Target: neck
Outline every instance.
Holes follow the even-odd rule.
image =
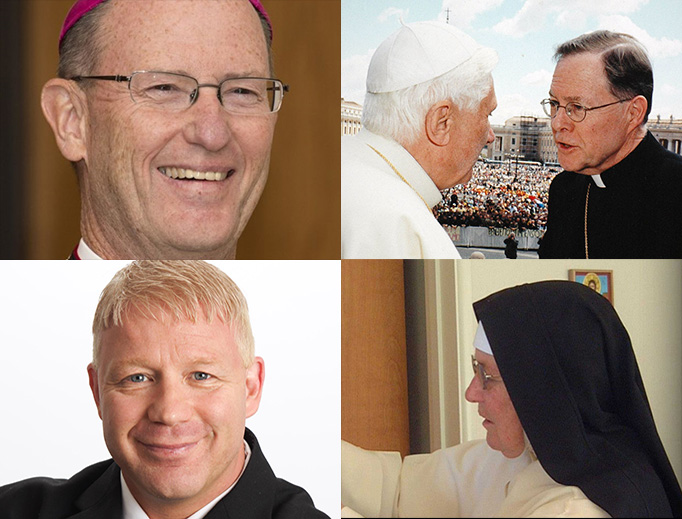
[[[106,232],[103,227],[99,225],[95,219],[90,217],[83,211],[81,217],[81,234],[83,239],[93,252],[103,259],[116,260],[145,259],[196,259],[213,260],[236,259],[236,240],[232,244],[212,250],[184,250],[168,246],[160,247],[140,235],[128,237],[121,235],[113,230]]]
[[[442,189],[438,181],[438,175],[433,172],[438,172],[438,158],[431,152],[431,148],[424,143],[421,137],[412,143],[399,143],[404,149],[410,153],[439,189]]]
[[[593,175],[600,174],[624,160],[641,142],[647,136],[647,129],[643,126],[638,126],[637,128],[628,134],[623,145],[610,159],[596,168],[589,168],[579,172],[580,173],[586,175]]]

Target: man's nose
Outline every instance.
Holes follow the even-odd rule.
[[[551,125],[552,129],[556,132],[560,130],[569,130],[573,128],[574,122],[569,118],[567,113],[565,107],[559,107],[555,115],[551,120]]]
[[[199,86],[196,92],[197,99],[187,110],[185,115],[189,118],[184,130],[185,139],[190,143],[198,145],[212,152],[217,152],[226,146],[232,138],[231,119],[238,116],[229,114],[222,106],[217,94],[217,85],[204,84]]]
[[[486,142],[488,143],[486,144],[491,144],[495,139],[495,134],[492,128],[493,127],[489,127],[488,137]]]
[[[190,397],[185,386],[182,382],[178,381],[165,380],[160,382],[157,386],[152,396],[152,401],[148,409],[148,417],[152,422],[170,426],[185,422],[190,420],[192,416],[192,407]]]

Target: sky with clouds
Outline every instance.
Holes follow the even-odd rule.
[[[682,18],[682,0],[342,0],[342,38],[341,47],[342,75],[341,92],[344,99],[363,104],[367,68],[372,55],[379,44],[400,26],[400,18],[406,23],[428,20],[445,20],[449,9],[449,23],[465,31],[481,44],[495,49],[501,58],[493,73],[499,108],[491,116],[492,124],[503,124],[506,119],[518,115],[545,116],[539,103],[547,96],[554,68],[552,56],[557,45],[584,33],[599,29],[628,33],[641,41],[647,47],[654,71],[654,92],[651,119],[660,114],[662,120],[682,119],[682,33],[679,22]]]

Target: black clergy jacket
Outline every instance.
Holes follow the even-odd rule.
[[[682,258],[682,157],[663,148],[648,131],[641,143],[624,160],[600,174],[606,188],[591,185],[587,213],[587,237],[589,258],[645,258],[649,259]],[[549,192],[547,229],[539,247],[539,258],[585,258],[585,209],[588,185],[595,183],[589,176],[565,171],[553,178]]]
[[[88,467],[68,480],[44,478],[35,478],[0,487],[0,518],[5,519],[122,519],[122,503],[120,477],[120,469],[112,459]],[[206,515],[205,519],[325,519],[329,519],[327,515],[316,509],[308,493],[303,489],[276,477],[264,456],[253,433],[246,428],[245,438],[252,451],[250,460],[236,486]]]

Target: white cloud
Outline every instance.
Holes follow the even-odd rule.
[[[569,29],[575,32],[581,32],[584,28],[587,22],[587,16],[584,11],[574,10],[567,10],[560,12],[555,21],[556,26]]]
[[[559,3],[572,7],[573,9],[582,11],[588,15],[593,15],[609,13],[630,13],[638,10],[645,5],[651,0],[601,0],[597,1],[593,0],[561,0]]]
[[[449,23],[462,29],[468,29],[476,16],[490,10],[500,6],[504,0],[443,0],[441,12],[438,19],[442,21],[446,21],[446,10],[449,9]]]
[[[545,69],[541,69],[536,71],[531,72],[522,77],[519,81],[520,84],[527,85],[536,86],[544,88],[548,88],[552,81],[553,73]]]
[[[672,96],[676,96],[680,94],[680,88],[674,85],[673,85],[666,83],[661,86],[661,92],[663,95]]]
[[[654,122],[659,114],[663,122],[667,122],[672,114],[676,118],[682,117],[682,112],[680,108],[679,98],[682,93],[682,88],[677,85],[668,83],[663,84],[655,87],[656,89],[654,93],[652,109],[650,119]]]
[[[618,13],[629,13],[637,11],[650,0],[525,0],[523,6],[513,17],[504,19],[492,28],[500,34],[520,38],[530,33],[544,29],[547,18],[553,17],[556,25],[568,27],[579,31],[590,17]]]
[[[366,54],[360,55],[355,55],[341,61],[341,95],[347,100],[356,102],[363,105],[366,88],[366,79],[368,67],[372,57],[376,49],[369,49]]]
[[[544,27],[546,17],[553,8],[544,0],[526,0],[521,9],[511,18],[504,19],[493,27],[493,30],[501,34],[513,37],[520,38],[531,32],[539,30]]]
[[[497,125],[502,125],[509,118],[521,115],[526,115],[540,117],[546,117],[543,112],[538,100],[521,94],[512,94],[510,95],[503,95],[498,97],[498,107],[493,113],[490,119],[491,123]]]
[[[399,20],[403,21],[407,23],[409,13],[409,9],[402,9],[394,7],[389,7],[380,13],[378,20],[382,23],[386,22],[389,18],[394,17]]]
[[[610,15],[600,17],[599,22],[599,28],[613,31],[626,33],[638,39],[647,49],[651,58],[665,58],[677,56],[682,54],[682,41],[678,39],[660,38],[656,38],[652,36],[645,30],[637,26],[629,17],[621,15]]]

